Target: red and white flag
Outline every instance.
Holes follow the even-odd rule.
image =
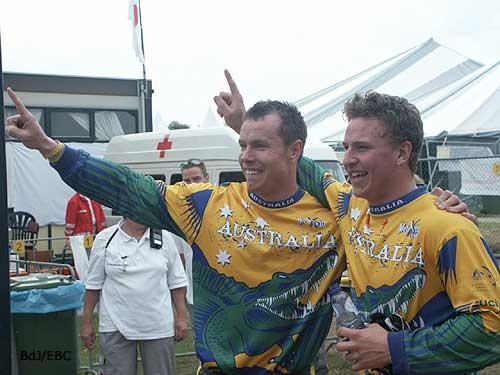
[[[139,19],[139,7],[138,0],[129,0],[129,18],[132,22],[133,36],[133,44],[136,55],[140,61],[143,65],[145,61],[144,57],[142,41],[141,34],[141,29]]]

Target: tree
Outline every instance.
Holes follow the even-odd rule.
[[[190,127],[189,125],[181,123],[177,121],[173,121],[168,125],[168,129],[170,130],[183,129],[189,129]]]

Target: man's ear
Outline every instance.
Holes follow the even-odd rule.
[[[289,154],[289,158],[292,160],[298,160],[303,153],[304,144],[303,144],[302,140],[298,139],[292,143],[288,148]]]
[[[412,151],[412,146],[411,142],[407,141],[404,141],[398,146],[396,162],[397,166],[399,166],[410,163]]]

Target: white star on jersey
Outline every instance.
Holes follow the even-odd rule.
[[[351,211],[351,218],[355,221],[357,221],[360,216],[361,216],[361,212],[359,208],[353,208]]]
[[[224,267],[226,263],[229,264],[230,264],[230,260],[231,256],[226,250],[219,250],[219,253],[216,255],[217,259],[217,263],[222,264]]]
[[[241,201],[243,205],[244,208],[247,209],[251,206],[250,205],[248,202],[243,199],[241,199]]]
[[[224,216],[226,220],[229,216],[232,216],[233,210],[226,204],[221,208],[219,208],[220,212],[221,212],[220,216]]]
[[[265,229],[266,226],[270,226],[269,225],[263,218],[259,217],[256,219],[256,223],[259,228],[264,229]]]
[[[373,234],[373,230],[371,228],[370,229],[366,223],[363,230],[363,231],[365,235],[371,236],[369,235]]]
[[[244,249],[247,245],[247,244],[243,239],[241,240],[240,240],[237,246],[238,247],[242,249]]]

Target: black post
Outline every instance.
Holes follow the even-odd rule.
[[[4,115],[3,84],[3,76],[1,46],[1,35],[0,37],[0,85],[2,89],[2,93],[0,96],[0,194],[0,359],[0,374],[11,374],[11,358],[10,309],[9,272],[9,255],[8,232],[7,186],[6,169],[5,127]]]

